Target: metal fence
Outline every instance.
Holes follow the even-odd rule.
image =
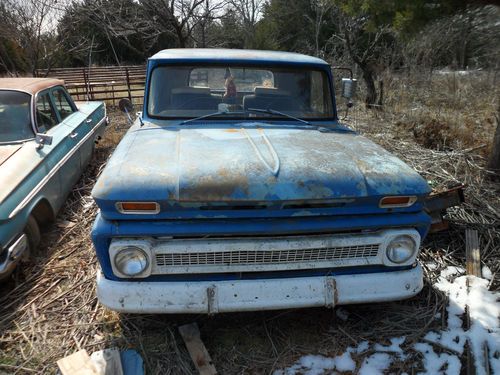
[[[137,66],[133,65],[131,66],[112,66],[81,68],[59,68],[48,71],[42,70],[37,71],[38,77],[50,77],[64,80],[67,88],[75,100],[103,100],[109,105],[117,105],[119,100],[126,97],[136,104],[142,104],[145,82],[146,65],[141,65]]]

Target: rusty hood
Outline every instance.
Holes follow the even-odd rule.
[[[391,195],[427,195],[430,190],[425,180],[402,161],[371,141],[355,133],[336,131],[322,132],[313,129],[273,127],[264,127],[254,126],[211,127],[201,126],[157,127],[149,124],[142,128],[131,128],[114,153],[96,184],[92,194],[103,211],[114,210],[114,203],[118,201],[156,201],[160,203],[192,205],[210,202],[250,202],[327,200],[346,199]]]

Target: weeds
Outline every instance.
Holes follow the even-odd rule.
[[[409,73],[386,73],[380,78],[384,81],[385,95],[383,110],[373,116],[395,125],[398,132],[412,134],[417,142],[424,147],[437,150],[454,150],[475,149],[480,156],[487,156],[491,151],[492,140],[495,129],[495,116],[498,106],[500,90],[498,86],[498,74],[494,71],[460,71],[456,72],[438,71],[428,73],[413,71]]]

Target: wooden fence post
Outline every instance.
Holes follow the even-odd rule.
[[[84,84],[86,88],[86,94],[87,98],[85,99],[89,100],[90,98],[89,87],[89,83],[87,77],[86,69],[84,68],[82,69],[83,73],[83,78]]]
[[[128,68],[125,68],[126,74],[127,87],[128,91],[129,100],[132,102],[131,90],[129,74]]]

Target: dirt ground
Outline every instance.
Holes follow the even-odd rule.
[[[55,223],[44,228],[43,241],[32,262],[21,269],[9,283],[0,286],[0,374],[50,374],[56,372],[56,360],[83,348],[90,353],[100,349],[112,347],[136,349],[143,356],[148,374],[194,374],[195,370],[177,329],[179,325],[197,321],[204,342],[220,374],[266,374],[291,365],[304,354],[339,355],[349,346],[365,340],[371,343],[388,342],[390,337],[406,336],[403,346],[410,347],[430,330],[446,328],[446,296],[431,286],[441,266],[450,265],[463,265],[465,257],[464,229],[470,226],[479,230],[484,262],[489,266],[495,277],[489,288],[498,291],[498,256],[500,249],[498,230],[500,206],[498,185],[486,183],[481,172],[482,158],[466,151],[440,152],[421,148],[406,134],[384,121],[383,115],[366,115],[360,109],[350,118],[352,126],[397,154],[424,175],[436,189],[457,182],[465,182],[472,186],[467,195],[469,203],[451,212],[451,231],[429,236],[424,245],[420,259],[424,262],[432,261],[438,264],[438,269],[425,268],[425,288],[417,297],[401,302],[348,306],[333,310],[323,308],[250,313],[222,314],[210,317],[203,315],[130,315],[111,312],[98,304],[95,294],[95,277],[98,266],[90,238],[90,231],[97,209],[90,197],[92,185],[127,126],[124,116],[116,112],[109,112],[112,123],[91,164],[71,194]],[[395,373],[414,373],[424,370],[421,356],[416,352],[404,360],[393,362],[389,371]],[[358,365],[374,351],[370,349],[352,356]],[[371,121],[377,121],[378,127],[369,126]]]

